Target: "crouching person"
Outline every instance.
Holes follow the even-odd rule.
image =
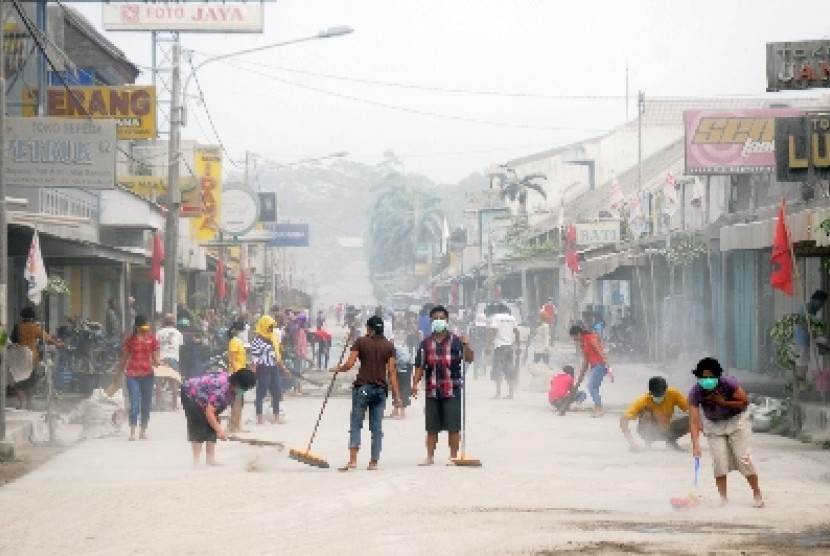
[[[216,465],[215,448],[217,438],[225,440],[229,437],[227,431],[221,426],[218,415],[231,404],[235,397],[254,387],[256,383],[256,375],[248,369],[243,369],[231,374],[224,372],[196,377],[186,380],[181,389],[181,400],[187,423],[188,440],[191,444],[194,465],[199,465],[203,445],[205,445],[206,465]]]
[[[638,418],[637,433],[644,441],[647,448],[654,442],[664,441],[670,447],[676,450],[682,450],[677,443],[678,439],[690,432],[689,415],[674,418],[675,407],[685,413],[689,413],[689,403],[683,393],[676,389],[668,386],[664,377],[656,376],[650,379],[648,383],[648,392],[637,398],[620,417],[620,427],[632,451],[638,451],[641,447],[633,438],[629,428],[629,422]]]

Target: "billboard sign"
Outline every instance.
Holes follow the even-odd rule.
[[[776,176],[778,181],[789,182],[800,182],[807,181],[809,167],[812,163],[815,179],[830,179],[830,116],[817,116],[782,118],[776,121],[776,153],[777,167]],[[807,137],[809,132],[809,148]]]
[[[249,231],[256,225],[259,214],[259,199],[257,195],[246,187],[238,185],[224,187],[221,200],[222,208],[220,219],[220,229],[223,233],[233,236],[243,235]]]
[[[260,1],[254,2],[209,2],[189,3],[107,2],[102,4],[102,27],[108,31],[155,31],[245,33],[259,33],[263,32],[264,4]]]
[[[621,240],[621,222],[618,220],[608,220],[604,221],[576,223],[576,245],[596,246],[613,243],[619,243]]]
[[[772,108],[768,109],[706,110],[693,110],[684,112],[685,130],[685,175],[755,174],[772,173],[776,168],[775,153],[775,118],[800,115],[800,110],[788,108]]]
[[[222,149],[218,146],[199,146],[194,151],[194,174],[198,182],[201,209],[199,215],[191,219],[191,227],[192,237],[201,242],[213,240],[219,231],[219,218],[221,207],[222,183]]]
[[[101,120],[93,121],[62,118],[41,118],[7,117],[5,121],[5,143],[3,152],[5,164],[4,174],[7,185],[42,187],[67,187],[93,189],[111,189],[115,187],[116,135],[116,125],[114,121]]]
[[[114,119],[117,124],[117,136],[119,140],[152,139],[157,136],[156,123],[156,92],[154,86],[97,86],[89,87],[80,86],[66,88],[62,87],[48,88],[46,96],[46,110],[48,116],[101,119]]]
[[[266,229],[274,233],[274,238],[269,245],[275,247],[309,247],[309,224],[279,223],[271,223],[265,225]]]
[[[783,90],[797,90],[815,88],[830,88],[830,39],[809,41],[766,43],[766,54],[767,91],[772,92]]]

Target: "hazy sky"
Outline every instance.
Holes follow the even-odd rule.
[[[183,34],[183,47],[194,50],[196,63],[212,55],[308,36],[338,24],[354,27],[352,35],[297,44],[208,64],[197,72],[219,135],[234,159],[242,159],[246,149],[285,162],[346,150],[356,160],[374,164],[391,148],[405,161],[407,171],[419,172],[439,181],[454,181],[495,163],[601,133],[625,121],[626,64],[629,68],[630,114],[634,118],[636,90],[651,96],[762,94],[765,88],[765,42],[828,38],[827,0],[756,1],[534,0],[285,0],[267,4],[264,35]],[[136,63],[151,65],[150,33],[110,32],[106,35]],[[183,137],[215,143],[203,109],[195,98],[196,86],[190,85],[190,124]],[[100,3],[71,3],[100,27]],[[152,75],[145,71],[139,82],[149,84]]]

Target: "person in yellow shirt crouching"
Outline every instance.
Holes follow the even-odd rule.
[[[655,376],[648,381],[648,393],[639,396],[627,409],[620,418],[620,427],[629,444],[630,451],[637,451],[642,448],[633,438],[629,428],[629,422],[638,418],[637,433],[644,441],[647,449],[654,442],[665,441],[668,447],[681,451],[681,447],[677,444],[677,440],[690,432],[689,407],[686,396],[680,391],[667,385],[666,381],[663,377]],[[674,419],[674,412],[675,408],[688,414]]]
[[[228,332],[229,341],[227,350],[228,360],[228,369],[230,375],[247,368],[247,357],[245,345],[239,336],[245,331],[245,322],[240,319],[233,322],[230,326]],[[228,429],[229,432],[249,432],[242,430],[242,410],[244,403],[244,391],[239,391],[235,395],[231,405],[230,423]]]

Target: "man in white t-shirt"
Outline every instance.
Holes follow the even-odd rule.
[[[496,384],[496,392],[494,398],[501,398],[501,384],[503,378],[507,384],[509,390],[506,399],[512,399],[516,380],[517,362],[520,352],[520,337],[516,319],[512,315],[509,308],[504,303],[496,303],[487,308],[488,318],[489,337],[488,344],[493,353],[491,372],[491,378]]]
[[[174,314],[166,314],[163,318],[163,327],[156,332],[156,337],[159,344],[159,357],[162,363],[178,372],[180,368],[180,349],[184,342],[183,334],[176,328],[176,320]],[[170,377],[157,376],[155,382],[155,409],[161,408],[161,401],[163,392],[168,391],[171,396],[172,409],[176,411],[179,390],[177,381]]]
[[[166,314],[163,318],[164,327],[158,330],[156,335],[159,345],[160,357],[161,361],[175,370],[179,371],[180,349],[184,342],[184,338],[180,331],[176,327],[176,321],[173,314]]]

